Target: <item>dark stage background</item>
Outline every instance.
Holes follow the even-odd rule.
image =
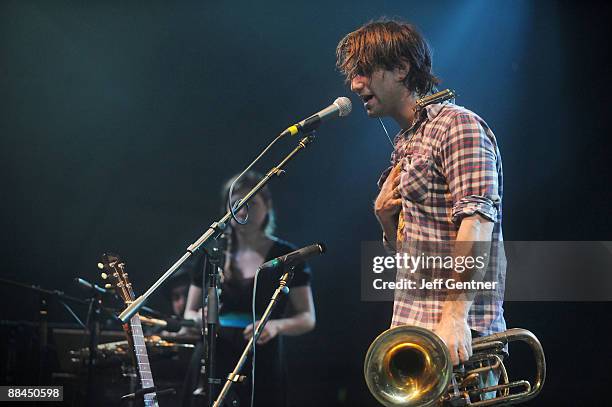
[[[610,6],[601,3],[533,1],[458,1],[414,2],[403,1],[129,2],[3,1],[0,5],[0,122],[2,175],[2,277],[84,296],[71,282],[76,275],[96,280],[98,257],[108,249],[124,254],[136,291],[143,292],[218,215],[220,183],[244,167],[279,131],[349,93],[335,67],[335,45],[344,34],[375,17],[398,16],[419,25],[434,50],[434,71],[460,95],[456,102],[479,113],[494,128],[502,152],[505,178],[504,228],[505,240],[611,240],[608,108]],[[368,119],[356,97],[350,117],[325,124],[316,143],[289,165],[286,177],[271,182],[280,236],[301,246],[322,240],[330,253],[313,261],[317,327],[313,333],[288,340],[291,371],[290,393],[293,406],[376,405],[366,388],[361,373],[363,357],[370,342],[390,322],[391,304],[360,302],[359,263],[360,241],[379,239],[379,229],[371,211],[378,175],[386,167],[391,149],[377,121]],[[548,379],[541,396],[529,405],[599,405],[610,386],[609,318],[611,303],[506,303],[507,325],[531,329],[542,341],[548,361]],[[4,286],[0,288],[0,320],[36,320],[37,298],[26,291]],[[294,141],[284,140],[257,169],[265,171],[290,149]],[[529,362],[518,348],[511,363],[520,372],[529,372]],[[60,306],[52,306],[51,320],[69,323],[69,316]],[[153,297],[150,305],[167,309],[162,296]]]

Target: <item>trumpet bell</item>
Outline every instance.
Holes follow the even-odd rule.
[[[378,402],[386,406],[431,406],[437,404],[445,392],[452,375],[452,367],[447,347],[441,339],[433,332],[423,328],[412,326],[398,326],[382,333],[373,342],[367,352],[364,365],[364,374],[367,386]]]

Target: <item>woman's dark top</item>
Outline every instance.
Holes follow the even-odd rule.
[[[234,368],[247,343],[244,339],[242,333],[245,327],[252,322],[251,308],[254,279],[240,280],[226,278],[221,287],[219,318],[221,324],[217,341],[217,377],[226,377]],[[258,345],[256,351],[256,361],[255,406],[286,406],[285,388],[286,368],[283,360],[282,343],[282,336],[279,335],[264,345]],[[279,280],[283,273],[283,267],[264,270],[259,273],[257,284],[256,316],[259,320],[278,285]],[[251,365],[250,358],[240,373],[247,376],[245,383],[233,385],[241,406],[248,406],[250,402]],[[273,237],[273,243],[265,258],[265,262],[284,255],[296,249],[292,244]],[[295,268],[293,278],[289,286],[290,288],[310,285],[311,272],[308,266],[302,265]],[[286,317],[288,305],[288,297],[283,295],[273,312],[270,319],[277,319]],[[193,284],[202,288],[202,272],[207,263],[203,254],[194,268]]]

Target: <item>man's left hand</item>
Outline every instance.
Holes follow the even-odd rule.
[[[435,328],[434,331],[446,344],[449,350],[452,364],[454,366],[466,361],[472,356],[472,341],[471,332],[466,319],[464,318],[447,317],[443,316],[439,323]]]

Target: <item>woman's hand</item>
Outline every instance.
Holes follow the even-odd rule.
[[[277,320],[269,320],[264,327],[261,333],[257,342],[258,345],[262,345],[268,342],[275,337],[280,333],[280,322]],[[243,333],[245,340],[249,340],[253,334],[253,324],[249,324],[244,330]],[[255,324],[259,324],[259,319]]]

